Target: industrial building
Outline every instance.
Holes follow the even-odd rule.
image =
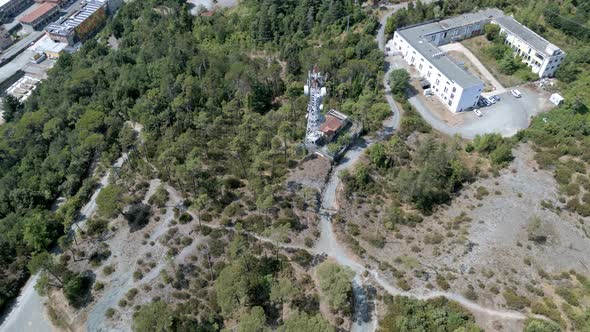
[[[59,16],[59,4],[52,2],[46,2],[41,4],[36,8],[32,11],[21,17],[19,20],[22,24],[25,24],[30,26],[37,30],[43,27],[54,20]]]
[[[44,35],[40,40],[35,43],[33,47],[35,52],[44,54],[51,59],[58,59],[62,52],[67,52],[68,48],[68,44],[54,41],[47,35]]]
[[[104,0],[91,0],[79,11],[71,16],[60,20],[47,26],[46,30],[53,41],[57,42],[66,43],[69,45],[73,45],[78,42],[84,40],[97,30],[96,29],[106,22],[107,15],[108,1]]]
[[[484,26],[491,23],[499,25],[507,44],[531,66],[533,71],[543,77],[552,75],[565,56],[561,50],[519,23],[511,17],[506,15],[498,9],[492,8],[443,20],[423,23],[398,29],[394,34],[394,38],[387,43],[387,50],[389,54],[400,54],[406,62],[415,67],[423,78],[431,84],[431,92],[439,98],[449,110],[456,113],[468,110],[476,106],[484,86],[483,82],[437,47],[482,34]]]
[[[16,16],[32,5],[34,2],[34,0],[0,0],[0,22],[4,23],[12,20]]]

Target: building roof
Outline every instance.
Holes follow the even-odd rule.
[[[40,5],[34,10],[27,14],[23,16],[19,19],[20,22],[28,24],[33,23],[45,15],[56,7],[57,7],[57,4],[53,3],[47,3],[47,2]]]
[[[1,7],[9,3],[11,0],[0,0],[0,7]]]
[[[334,110],[330,110],[325,116],[325,120],[320,127],[320,131],[324,133],[328,133],[332,132],[335,133],[339,130],[346,124],[347,120],[347,116],[341,113]]]
[[[48,52],[57,54],[64,50],[68,45],[67,43],[62,43],[53,41],[48,35],[46,35],[34,44],[34,50],[37,52]]]
[[[444,52],[425,38],[428,35],[443,30],[437,21],[436,22],[397,31],[417,52],[434,66],[438,70],[449,79],[460,86],[466,88],[484,83],[480,79],[461,67]]]
[[[57,35],[66,36],[70,34],[73,30],[89,18],[93,14],[101,8],[106,4],[107,0],[91,0],[79,11],[66,19],[60,21],[49,25],[46,29],[49,32]]]
[[[469,25],[473,24],[498,17],[504,16],[503,12],[496,8],[487,8],[476,12],[468,13],[450,18],[439,21],[438,23],[443,30],[448,30]]]
[[[494,8],[489,8],[461,15],[439,21],[416,25],[405,28],[399,29],[398,32],[410,45],[443,74],[461,87],[465,88],[484,83],[479,78],[467,71],[464,67],[460,66],[444,52],[425,38],[432,34],[454,29],[499,17],[504,15],[501,10]]]
[[[341,120],[335,117],[328,115],[327,114],[325,122],[321,124],[320,131],[325,133],[338,131],[342,126],[344,122]]]
[[[494,18],[494,21],[505,29],[509,31],[513,34],[517,36],[528,44],[538,52],[546,56],[552,55],[556,51],[561,49],[548,41],[517,21],[511,16],[502,16],[500,17]]]

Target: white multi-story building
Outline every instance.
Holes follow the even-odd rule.
[[[499,25],[501,34],[503,34],[505,39],[505,43],[511,47],[517,55],[519,55],[523,60],[532,70],[536,74],[541,78],[545,77],[552,76],[566,57],[566,53],[556,46],[521,24],[510,16],[501,16],[493,19],[491,23]]]
[[[461,112],[471,109],[476,106],[484,86],[483,82],[460,65],[437,47],[441,45],[471,37],[482,33],[484,25],[490,23],[491,18],[504,14],[496,9],[488,9],[440,21],[420,24],[396,30],[393,38],[388,44],[388,49],[391,54],[400,54],[410,65],[415,67],[418,71],[431,85],[431,90],[445,105],[452,112]]]
[[[491,8],[443,20],[423,23],[398,29],[386,46],[390,55],[397,54],[401,55],[403,59],[417,70],[431,85],[431,90],[445,105],[451,112],[460,112],[468,110],[476,106],[484,86],[483,82],[437,47],[482,34],[485,25],[491,23],[498,24],[507,43],[515,50],[539,77],[552,76],[559,65],[565,57],[565,53],[558,48],[502,12],[496,8]]]

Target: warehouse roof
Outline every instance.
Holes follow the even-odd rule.
[[[502,16],[494,19],[494,21],[502,27],[517,36],[528,44],[538,52],[546,56],[552,55],[555,51],[559,50],[559,48],[525,26],[521,24],[517,21],[511,16]]]
[[[19,19],[20,22],[28,24],[33,23],[45,15],[56,7],[57,7],[57,4],[53,3],[43,3],[34,10],[27,14],[23,16]]]
[[[51,24],[45,29],[49,32],[58,35],[67,36],[77,27],[90,17],[94,13],[101,8],[106,4],[106,0],[91,0],[78,12],[66,19],[56,23]]]

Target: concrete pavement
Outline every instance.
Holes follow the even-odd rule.
[[[501,98],[499,102],[489,107],[479,108],[484,116],[478,117],[472,112],[464,112],[451,115],[459,119],[460,124],[451,125],[428,108],[423,101],[424,96],[420,94],[411,97],[407,100],[434,129],[449,136],[458,135],[466,139],[472,139],[477,135],[489,133],[498,133],[506,137],[512,136],[522,129],[528,128],[532,117],[542,112],[549,110],[552,106],[548,101],[549,95],[539,91],[530,85],[526,85],[517,87],[523,94],[522,98],[514,98],[509,91],[493,93]],[[387,61],[392,64],[392,69],[398,69],[402,68],[411,71],[409,66],[400,56],[390,56]],[[439,102],[438,98],[434,96],[435,100]]]

